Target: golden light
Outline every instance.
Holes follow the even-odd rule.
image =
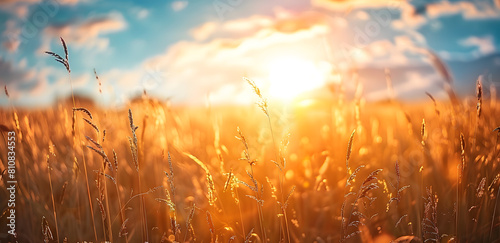
[[[270,83],[269,92],[272,97],[282,99],[292,99],[305,92],[321,87],[325,82],[325,77],[322,71],[312,61],[298,58],[296,57],[282,57],[272,61],[269,66],[269,77]]]

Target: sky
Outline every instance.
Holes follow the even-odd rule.
[[[486,91],[499,86],[500,66],[500,0],[444,1],[318,0],[266,0],[144,1],[112,0],[108,1],[86,0],[0,0],[0,85],[7,88],[10,96],[0,95],[0,106],[13,105],[31,107],[50,106],[71,94],[71,86],[75,94],[89,97],[99,104],[107,106],[119,106],[144,93],[177,104],[202,105],[208,102],[215,104],[244,104],[251,100],[251,89],[241,78],[248,77],[254,80],[270,98],[289,99],[305,91],[324,90],[327,85],[341,83],[347,93],[362,85],[362,96],[368,100],[382,100],[388,97],[385,75],[386,68],[391,73],[392,83],[396,97],[402,99],[420,99],[428,92],[438,97],[444,97],[443,78],[435,69],[428,53],[432,52],[447,66],[454,79],[453,87],[462,95],[473,94],[476,80],[480,74]],[[59,37],[64,39],[68,47],[71,76],[67,73],[65,67],[43,52],[50,51],[65,56]],[[355,82],[352,73],[357,73],[359,82]],[[99,77],[99,82],[94,75],[94,69]]]

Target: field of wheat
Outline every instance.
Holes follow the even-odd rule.
[[[476,97],[454,102],[430,99],[422,103],[405,103],[394,101],[375,103],[348,100],[332,93],[332,99],[297,102],[292,105],[268,103],[252,81],[244,78],[248,84],[248,92],[256,94],[257,105],[253,106],[235,106],[177,107],[156,100],[145,95],[122,109],[101,108],[84,99],[62,102],[48,110],[24,110],[14,107],[1,109],[0,116],[3,140],[0,144],[2,187],[6,189],[7,174],[8,132],[15,131],[16,174],[18,190],[16,199],[17,237],[4,242],[293,242],[387,242],[398,239],[402,242],[491,242],[500,240],[500,215],[498,206],[500,159],[498,106],[495,99],[484,99],[480,85]],[[7,199],[9,192],[2,188],[2,215],[0,219],[3,229],[8,223]]]

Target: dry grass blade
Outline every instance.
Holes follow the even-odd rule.
[[[95,170],[94,169],[94,173],[104,176],[109,179],[115,184],[117,184],[116,179],[112,176],[101,171]]]
[[[208,168],[203,162],[193,155],[190,154],[186,152],[183,152],[183,154],[187,156],[199,165],[204,171],[208,173],[209,172]]]
[[[252,195],[244,195],[250,198],[255,200],[260,206],[263,206],[264,202],[264,200],[260,199],[259,199],[256,197]]]
[[[427,55],[431,61],[432,64],[445,81],[445,90],[448,94],[449,97],[451,101],[454,105],[455,106],[459,104],[458,99],[452,88],[451,89],[453,82],[453,78],[447,67],[443,61],[432,51],[428,49],[423,50]]]
[[[60,38],[65,54],[65,59],[68,61],[69,60],[68,55],[68,50],[65,42],[63,38],[61,36]]]
[[[244,80],[252,87],[254,92],[258,97],[262,99],[263,97],[260,90],[253,80],[249,79],[250,78],[243,77]]]
[[[461,183],[464,172],[466,164],[465,163],[465,146],[466,146],[464,137],[463,133],[460,133],[460,150],[461,162],[459,165],[459,183],[460,181]]]
[[[102,141],[102,143],[104,143],[106,136],[106,130],[103,130]]]
[[[288,202],[290,198],[293,194],[294,190],[295,192],[296,186],[293,186],[289,193],[288,194],[285,199],[285,201],[283,205],[283,210],[285,210],[287,208],[288,204]]]
[[[91,121],[85,118],[81,118],[88,124],[98,133],[100,132],[98,127]]]
[[[228,174],[227,179],[224,186],[223,192],[227,192],[226,191],[231,184],[233,177],[233,171],[231,170]]]
[[[117,154],[113,148],[113,156],[115,168],[115,172],[119,171],[118,170],[118,161]]]
[[[170,210],[173,212],[175,212],[175,205],[170,199],[156,198],[155,200],[159,202],[162,202],[168,205]]]
[[[187,156],[197,163],[205,172],[206,174],[207,183],[208,191],[208,197],[210,205],[214,205],[214,204],[217,199],[215,195],[216,195],[216,191],[212,176],[208,168],[204,163],[194,156],[188,153],[184,152],[183,154]]]
[[[128,112],[129,124],[131,129],[132,135],[132,137],[128,137],[130,146],[130,148],[132,155],[135,168],[138,173],[139,170],[138,149],[138,141],[136,133],[136,131],[138,128],[139,127],[134,125],[133,117],[131,109],[129,109]]]
[[[483,177],[480,182],[476,190],[476,194],[477,198],[481,198],[484,194],[485,185],[486,181],[486,177]]]
[[[265,114],[265,115],[269,117],[268,106],[267,100],[264,98],[260,90],[253,80],[249,79],[250,78],[243,77],[243,80],[247,82],[252,88],[255,94],[258,96],[259,100],[257,103],[257,104]]]
[[[448,84],[452,84],[453,83],[453,79],[448,69],[444,63],[434,52],[430,50],[426,50],[427,52],[427,54],[431,61],[434,66],[440,74],[445,80]]]
[[[378,169],[374,171],[369,174],[369,175],[362,184],[362,185],[366,185],[368,183],[373,180],[376,180],[377,178],[376,176],[382,171],[384,170],[382,169]]]
[[[119,237],[126,236],[128,235],[128,233],[126,225],[129,219],[128,217],[127,219],[125,219],[121,226],[119,233]]]
[[[257,187],[251,186],[247,183],[243,181],[242,182],[241,180],[237,182],[245,186],[251,190],[257,193],[258,191]]]
[[[352,146],[354,137],[356,130],[352,130],[354,131],[351,133],[347,148],[346,161],[346,167],[349,173],[349,164],[348,162],[350,158],[352,150]]]
[[[464,155],[465,153],[465,141],[463,133],[460,133],[460,141],[461,155]]]
[[[254,229],[253,227],[247,235],[245,239],[245,243],[249,243],[251,238],[253,234]]]
[[[207,169],[206,176],[207,180],[208,194],[209,203],[212,207],[214,205],[216,200],[217,200],[216,194],[215,183],[214,183],[212,175],[210,174],[208,170]]]
[[[365,165],[361,165],[357,167],[352,173],[347,180],[345,187],[350,186],[352,182],[354,182],[355,179],[360,170],[365,167]]]
[[[94,70],[94,74],[97,81],[98,81],[99,93],[102,93],[102,84],[98,76],[95,67]]]
[[[395,225],[395,229],[396,228],[399,226],[403,219],[407,217],[409,215],[406,214],[402,216],[401,216]]]
[[[476,87],[477,105],[477,116],[479,117],[481,116],[482,106],[482,80],[482,76],[480,76],[477,81],[476,83]]]
[[[86,139],[91,142],[98,148],[102,150],[103,149],[101,145],[97,142],[88,136],[85,136]]]
[[[243,158],[240,158],[240,160],[244,160],[247,161],[250,166],[252,166],[258,161],[250,158],[249,147],[247,141],[245,137],[241,131],[239,127],[237,127],[238,136],[236,136],[237,139],[241,141],[245,148],[243,152]]]
[[[89,146],[87,145],[86,147],[92,150],[102,157],[104,161],[104,168],[105,170],[106,166],[109,166],[109,168],[112,172],[113,171],[113,167],[111,163],[111,162],[106,154],[102,148],[99,150],[91,146]]]
[[[92,121],[93,117],[91,113],[88,109],[81,107],[77,108],[73,108],[73,111],[79,111],[85,113]]]
[[[491,193],[495,192],[494,191],[494,187],[499,180],[500,178],[500,174],[497,174],[488,187],[487,191],[488,190]]]
[[[194,234],[194,229],[192,223],[191,224],[193,217],[194,219],[195,209],[196,211],[196,206],[193,202],[193,204],[191,208],[190,212],[186,221],[186,228],[188,229],[186,233],[184,238],[184,242],[186,242],[187,238],[187,236],[190,232],[193,236]]]
[[[426,134],[426,126],[425,119],[422,120],[421,131],[421,142],[422,146],[425,146]]]
[[[102,220],[105,220],[106,219],[106,215],[104,206],[102,201],[98,198],[96,198],[96,199],[98,203],[99,208],[102,218]]]
[[[214,237],[216,232],[215,231],[214,223],[213,222],[212,217],[209,211],[206,211],[206,215],[207,223],[209,227],[210,232],[213,237],[212,238]]]
[[[51,232],[49,224],[45,217],[43,215],[42,220],[42,224],[41,222],[42,230],[42,234],[44,237],[44,243],[48,243],[53,241],[54,240],[52,232]]]
[[[64,204],[63,203],[64,198],[66,190],[68,183],[67,181],[63,184],[60,197],[59,202],[60,205]]]
[[[428,97],[432,100],[435,110],[435,112],[437,115],[438,117],[440,114],[440,112],[437,107],[437,103],[435,99],[430,93],[426,92],[425,92]]]
[[[61,36],[60,38],[65,54],[65,58],[63,58],[59,55],[53,52],[47,51],[45,53],[54,57],[56,61],[64,65],[66,69],[68,72],[69,73],[71,72],[69,64],[68,55],[68,49],[65,42]]]
[[[395,165],[395,169],[397,178],[397,185],[399,185],[401,176],[400,175],[400,170],[399,161],[396,161]]]

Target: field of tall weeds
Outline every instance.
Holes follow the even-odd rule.
[[[494,97],[484,91],[479,80],[475,97],[437,100],[430,94],[427,102],[405,103],[394,100],[376,103],[364,102],[362,98],[351,100],[333,91],[330,99],[312,99],[286,105],[270,102],[253,81],[245,78],[249,93],[254,93],[257,101],[255,106],[222,106],[188,107],[173,106],[144,95],[120,109],[103,108],[77,97],[44,110],[29,110],[7,106],[0,110],[1,143],[0,154],[2,178],[0,227],[6,230],[8,210],[7,172],[8,132],[14,131],[16,135],[16,174],[18,187],[16,201],[16,239],[1,231],[7,242],[297,242],[492,242],[500,240],[499,186],[500,168],[499,119],[500,107]],[[49,52],[71,72],[68,59]]]

